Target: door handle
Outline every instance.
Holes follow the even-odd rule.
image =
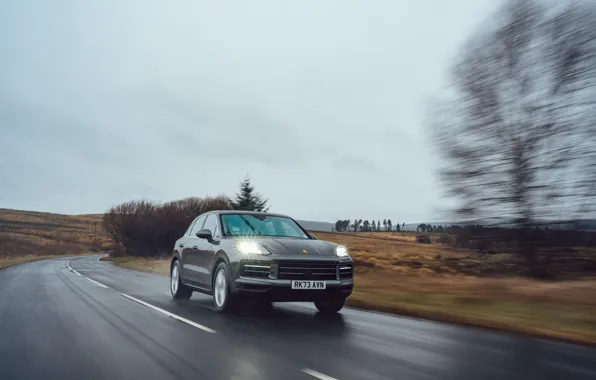
[[[179,247],[182,248],[185,246],[183,244],[179,244]]]
[[[193,249],[197,250],[198,248],[198,246],[194,246]]]

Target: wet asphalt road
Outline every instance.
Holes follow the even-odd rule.
[[[0,380],[137,379],[321,379],[325,380],[380,379],[440,379],[444,380],[535,379],[596,379],[596,349],[588,348],[411,319],[345,309],[338,318],[324,319],[309,304],[277,304],[269,313],[247,309],[236,315],[218,315],[212,310],[210,297],[196,294],[188,301],[177,302],[170,298],[167,277],[126,270],[98,261],[98,257],[80,257],[70,261],[70,271],[64,258],[33,262],[0,271]]]

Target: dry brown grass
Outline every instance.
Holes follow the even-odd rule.
[[[368,233],[334,233],[316,232],[317,239],[332,241],[346,246],[354,260],[364,268],[371,268],[401,272],[435,271],[449,273],[456,273],[456,270],[440,265],[440,260],[457,259],[462,259],[470,256],[470,250],[458,249],[447,245],[429,244],[416,244],[416,233],[407,232],[401,233],[386,233],[382,232]]]
[[[345,245],[361,270],[383,270],[407,274],[423,274],[427,273],[448,275],[461,274],[472,276],[517,276],[526,271],[527,267],[524,258],[518,255],[502,252],[487,254],[439,243],[441,234],[430,234],[432,244],[421,244],[416,242],[417,233],[410,232],[400,233],[334,233],[316,232],[318,239],[333,241]],[[549,253],[553,262],[548,270],[560,279],[587,279],[596,278],[596,252],[595,248],[573,247],[554,251]]]
[[[592,280],[546,283],[535,280],[516,278],[484,278],[464,276],[400,275],[390,272],[357,273],[355,291],[348,301],[349,305],[369,309],[438,320],[533,334],[549,337],[596,344],[596,296],[596,281]]]
[[[21,264],[40,260],[56,258],[61,255],[23,255],[21,256],[0,256],[0,269],[3,269],[12,266]],[[81,253],[80,255],[88,255],[91,253]]]
[[[110,240],[101,227],[101,215],[89,215],[75,216],[36,212],[15,210],[0,209],[0,256],[4,262],[19,262],[24,257],[66,255],[83,253],[88,251],[101,249],[109,244]]]
[[[17,257],[0,256],[0,269],[3,269],[12,266],[28,262],[40,260],[54,257],[56,256],[30,255],[24,256],[15,256]]]
[[[489,327],[596,344],[596,279],[578,281],[546,282],[514,276],[514,269],[521,259],[510,254],[479,255],[464,249],[457,249],[447,245],[415,243],[417,233],[364,233],[350,234],[324,233],[318,232],[316,237],[345,245],[358,265],[355,290],[348,303],[353,306],[432,319]],[[508,277],[488,276],[493,272],[511,272]],[[591,254],[591,250],[583,250]]]
[[[111,257],[107,256],[100,259],[100,261],[109,261],[121,267],[134,270],[156,273],[164,275],[169,275],[169,269],[170,259],[154,259],[135,257]]]

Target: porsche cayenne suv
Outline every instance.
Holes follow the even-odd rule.
[[[252,299],[269,304],[273,302],[313,302],[321,313],[332,314],[341,310],[347,297],[352,293],[354,282],[353,277],[354,271],[353,262],[345,246],[321,240],[310,234],[292,218],[279,214],[244,211],[210,211],[199,216],[192,222],[183,236],[176,241],[170,265],[170,288],[172,296],[175,300],[189,299],[194,291],[213,296],[215,309],[219,312],[228,312],[244,300]]]

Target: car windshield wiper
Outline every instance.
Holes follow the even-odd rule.
[[[259,231],[252,226],[243,216],[239,216],[243,221],[246,225],[248,225],[250,229],[257,233],[258,235],[262,235]]]

